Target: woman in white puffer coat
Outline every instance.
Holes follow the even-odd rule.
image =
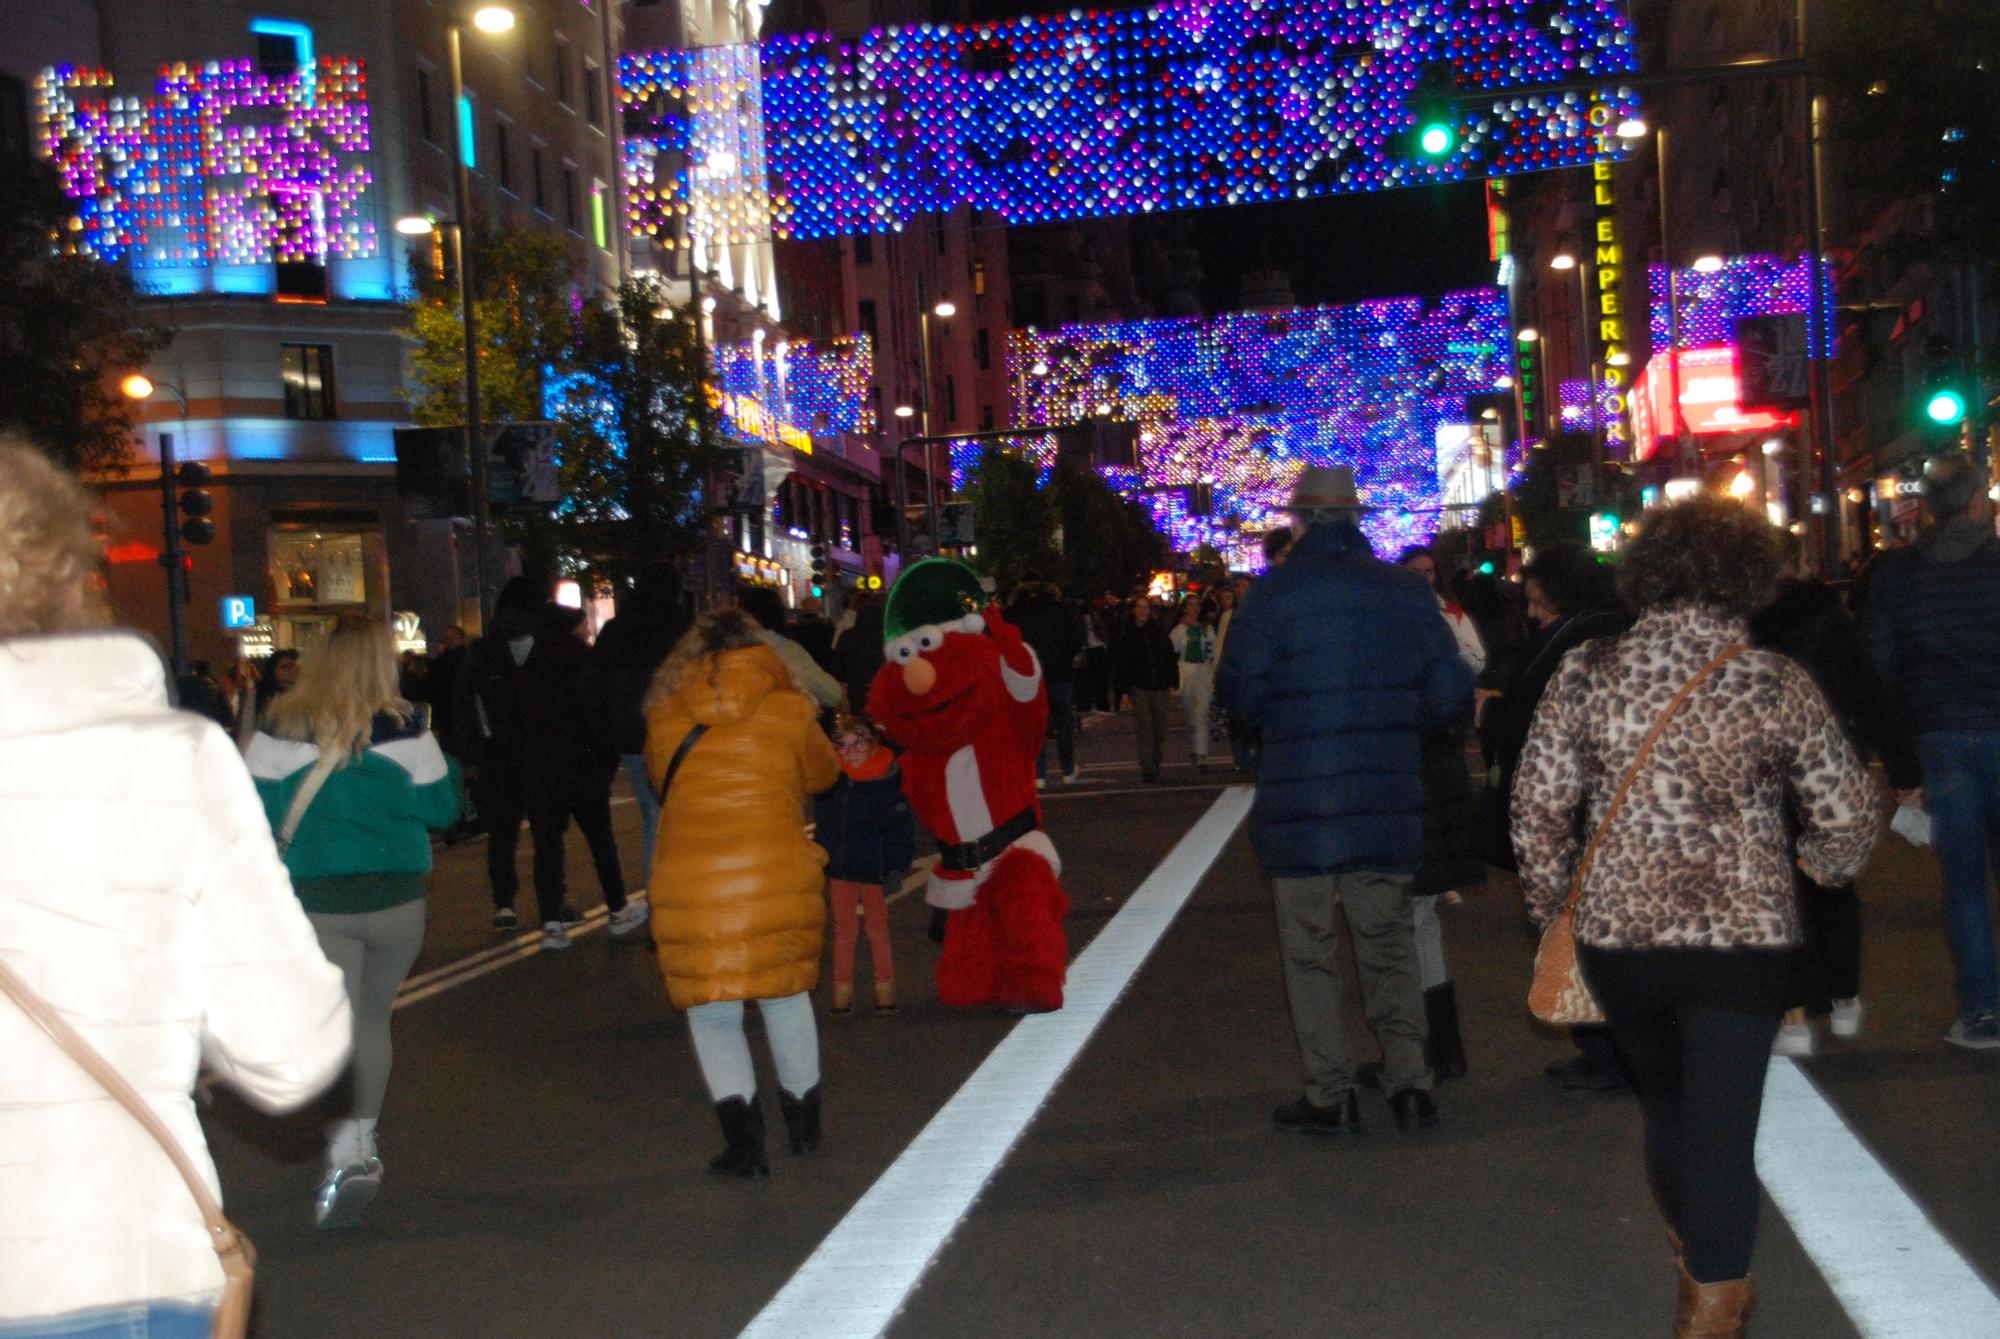
[[[189,1094],[201,1062],[266,1109],[299,1106],[341,1073],[350,1047],[350,1016],[340,973],[324,958],[276,852],[270,826],[235,745],[212,721],[170,709],[160,655],[135,634],[93,629],[89,588],[97,569],[84,492],[37,451],[0,439],[0,931],[0,958],[141,1092],[215,1189],[215,1177]],[[204,1334],[223,1280],[218,1258],[185,1184],[154,1140],[2,995],[0,1002],[0,1335]]]

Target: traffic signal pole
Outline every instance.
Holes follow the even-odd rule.
[[[160,464],[159,476],[163,514],[163,544],[160,561],[167,573],[167,597],[170,637],[170,668],[175,692],[189,670],[189,650],[186,620],[187,588],[186,558],[182,543],[176,485],[177,466],[174,434],[168,430],[158,433]]]

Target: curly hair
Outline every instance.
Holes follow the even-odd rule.
[[[1768,601],[1776,587],[1781,563],[1777,532],[1761,515],[1737,502],[1702,495],[1649,514],[1620,566],[1617,579],[1618,592],[1634,613],[1679,604],[1696,604],[1716,609],[1733,618],[1742,618]]]
[[[91,587],[98,570],[99,556],[90,525],[91,502],[78,482],[39,451],[17,439],[0,439],[0,638],[71,631],[92,624]]]
[[[719,657],[729,651],[768,644],[765,631],[759,622],[741,609],[724,607],[712,610],[702,616],[675,646],[653,677],[644,701],[644,710],[649,713],[657,703],[674,695],[688,676],[705,666],[713,683]],[[787,665],[788,686],[803,693],[805,689]]]

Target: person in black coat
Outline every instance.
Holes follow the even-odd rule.
[[[655,673],[692,622],[676,567],[668,562],[650,564],[639,573],[629,600],[621,603],[620,612],[599,630],[585,681],[585,691],[606,720],[641,813],[644,870],[649,876],[656,844],[660,805],[647,774],[644,755],[647,728],[643,704]]]
[[[1144,783],[1159,782],[1172,703],[1179,686],[1179,664],[1170,637],[1168,619],[1156,609],[1150,597],[1141,594],[1133,604],[1130,621],[1112,644],[1113,674],[1130,695],[1133,707],[1139,766]]]
[[[846,689],[848,705],[854,710],[865,714],[869,689],[876,674],[884,663],[884,603],[875,592],[863,592],[856,599],[853,625],[840,635],[834,647],[836,674]]]
[[[1587,641],[1624,632],[1630,625],[1604,570],[1590,551],[1574,543],[1559,543],[1543,549],[1523,573],[1529,619],[1537,628],[1515,680],[1505,691],[1485,701],[1481,719],[1481,740],[1491,764],[1482,817],[1489,861],[1513,869],[1507,801],[1536,710],[1564,656]],[[1625,1069],[1606,1026],[1571,1028],[1578,1055],[1546,1067],[1545,1074],[1559,1089],[1570,1093],[1613,1092],[1629,1086]]]
[[[1083,650],[1084,634],[1080,620],[1057,588],[1031,573],[1017,588],[1006,614],[1034,651],[1041,668],[1049,704],[1050,726],[1057,744],[1059,772],[1065,781],[1077,780],[1075,696],[1076,678],[1075,662]],[[1037,757],[1037,781],[1045,778],[1048,749],[1046,740]]]
[[[520,888],[516,856],[526,806],[519,682],[521,667],[537,640],[547,635],[547,590],[530,577],[516,576],[502,586],[485,633],[469,647],[455,685],[450,719],[452,731],[443,746],[460,760],[479,820],[487,834],[487,867],[496,931],[511,931],[518,923],[513,904]]]
[[[1881,760],[1893,790],[1910,791],[1921,785],[1921,770],[1914,744],[1876,673],[1865,635],[1832,588],[1812,576],[1803,543],[1788,532],[1780,537],[1788,572],[1774,600],[1750,619],[1753,644],[1779,652],[1805,666],[1821,689],[1857,750]],[[1813,1049],[1812,1018],[1829,1015],[1835,1036],[1856,1036],[1860,1025],[1860,907],[1855,885],[1829,888],[1795,873],[1804,937],[1794,962],[1793,1003],[1777,1042],[1781,1054],[1810,1055]]]
[[[649,917],[648,903],[628,900],[610,815],[610,785],[619,760],[608,719],[584,692],[591,651],[583,639],[583,610],[553,605],[547,612],[549,634],[537,639],[519,673],[526,811],[534,846],[534,884],[547,949],[568,946],[567,928],[579,919],[566,900],[565,835],[572,817],[587,843],[610,914],[610,932],[619,938],[635,932]]]

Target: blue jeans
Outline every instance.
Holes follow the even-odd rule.
[[[1925,806],[1933,821],[1933,839],[1943,871],[1943,905],[1946,939],[1956,967],[1956,992],[1961,1016],[1995,1010],[2000,987],[1996,982],[1996,950],[1989,905],[1989,855],[2000,843],[2000,731],[1942,731],[1921,735],[1916,742],[1923,774]]]
[[[1071,683],[1048,683],[1046,687],[1051,725],[1055,734],[1060,772],[1066,775],[1076,770],[1076,747],[1075,685]],[[1045,736],[1037,761],[1036,773],[1038,781],[1045,778],[1048,750],[1048,742]]]
[[[661,807],[648,778],[644,754],[621,754],[621,760],[640,810],[643,838],[643,864],[639,886],[645,887],[650,878]]]
[[[164,1302],[140,1303],[22,1321],[0,1320],[0,1339],[209,1339],[212,1329],[213,1307]]]

